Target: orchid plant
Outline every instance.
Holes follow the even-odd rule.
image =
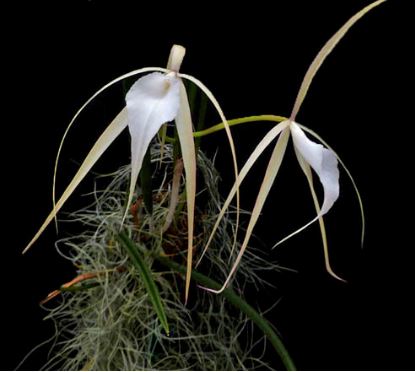
[[[278,337],[266,321],[241,299],[236,299],[235,293],[228,287],[242,261],[261,212],[278,173],[291,137],[298,162],[307,179],[316,211],[316,216],[303,226],[276,243],[274,247],[299,233],[318,220],[320,226],[326,269],[335,279],[344,280],[335,274],[330,264],[325,226],[323,216],[329,212],[340,194],[338,162],[342,165],[354,186],[360,204],[362,220],[362,245],[364,234],[364,215],[361,197],[351,174],[334,150],[314,131],[296,122],[297,115],[319,68],[337,44],[354,24],[368,12],[387,0],[378,0],[367,6],[352,17],[330,38],[317,55],[306,73],[289,117],[263,115],[227,120],[215,96],[201,81],[192,76],[179,72],[185,53],[185,48],[176,44],[172,47],[166,68],[156,67],[146,67],[128,73],[113,80],[93,94],[77,112],[69,124],[61,141],[56,159],[53,183],[53,208],[36,234],[26,247],[24,253],[32,246],[50,223],[54,220],[65,203],[109,146],[128,127],[131,140],[131,159],[129,185],[123,207],[121,201],[117,205],[122,209],[117,227],[126,230],[117,237],[119,245],[125,247],[130,258],[139,272],[151,299],[152,306],[167,335],[170,331],[168,319],[173,310],[166,310],[164,302],[155,283],[151,269],[140,255],[148,255],[165,266],[185,275],[184,304],[188,302],[190,282],[193,277],[204,290],[223,295],[263,330],[288,369],[294,369],[293,364]],[[137,206],[134,200],[137,182],[142,171],[146,156],[148,152],[156,153],[160,161],[175,162],[170,190],[166,195],[169,200],[167,213],[161,214],[149,212],[145,218],[150,229],[149,235],[157,235],[161,242],[176,217],[180,197],[186,201],[186,224],[182,224],[186,230],[186,267],[181,266],[158,252],[149,252],[132,239],[132,232],[135,227],[142,234],[142,227],[135,221],[129,224],[129,213]],[[118,82],[140,74],[146,74],[138,79],[127,92],[125,99],[126,104],[97,140],[60,198],[56,200],[55,189],[60,153],[69,131],[79,116],[98,95]],[[211,227],[204,231],[201,241],[203,246],[197,262],[193,266],[193,253],[195,249],[195,227],[198,217],[196,202],[196,173],[198,167],[210,174],[215,171],[213,165],[207,162],[202,151],[195,147],[195,139],[223,129],[226,133],[232,155],[235,182],[225,201],[219,200],[214,193],[216,185],[211,185],[211,195],[220,211],[210,210],[208,214],[213,216]],[[256,198],[242,242],[238,241],[239,219],[239,188],[259,157],[275,139],[277,139]],[[256,121],[269,121],[278,123],[260,141],[239,172],[237,164],[236,149],[230,127]],[[193,84],[204,93],[219,114],[222,123],[200,131],[193,131],[192,112],[184,80]],[[236,197],[235,218],[227,257],[228,261],[219,258],[219,253],[211,252],[208,248],[216,242],[218,231],[224,236],[223,222],[232,203]],[[227,276],[222,285],[195,271],[205,256],[214,261],[215,254],[221,266],[219,270]],[[114,269],[85,273],[50,294],[45,302],[85,280],[96,279],[111,272],[121,272],[125,270],[122,265]],[[313,172],[317,175],[324,192],[324,198],[321,206],[314,187]],[[171,147],[165,146],[169,142],[178,142],[182,159],[174,159]],[[174,121],[177,135],[175,139],[167,137],[165,126]],[[182,196],[179,195],[183,170],[185,175]],[[160,138],[156,148],[153,140],[158,134]],[[230,260],[234,260],[229,270],[225,266]],[[161,293],[167,296],[170,292],[163,289]],[[166,283],[157,278],[160,287]],[[209,174],[204,181],[209,184]],[[319,142],[314,142],[310,136]]]

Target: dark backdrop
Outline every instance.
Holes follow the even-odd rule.
[[[51,182],[54,158],[64,128],[78,107],[98,88],[118,75],[143,66],[164,66],[172,43],[182,43],[188,50],[182,70],[199,78],[217,95],[228,118],[264,113],[288,115],[305,71],[322,44],[351,16],[369,1],[284,1],[225,4],[219,5],[209,2],[179,3],[92,1],[16,4],[3,10],[2,36],[3,90],[2,182],[3,192],[1,296],[2,324],[1,368],[12,369],[33,346],[46,339],[51,334],[51,326],[41,320],[44,314],[36,304],[50,291],[73,277],[73,272],[54,251],[55,229],[49,228],[30,253],[24,256],[19,254],[51,208]],[[413,20],[409,21],[409,2],[389,0],[358,23],[329,57],[316,77],[297,120],[314,129],[336,149],[352,172],[361,191],[367,214],[367,238],[363,251],[359,244],[360,225],[358,205],[350,183],[342,171],[340,199],[326,218],[333,267],[348,283],[339,283],[325,272],[317,224],[271,253],[281,264],[299,272],[274,273],[269,277],[278,288],[274,293],[266,289],[251,297],[251,303],[264,307],[280,297],[280,303],[268,316],[278,328],[299,369],[414,369],[410,353],[413,322],[410,309],[412,273],[410,254],[414,247],[412,236],[413,212],[412,179],[413,173],[411,100],[413,96],[410,52],[413,47]],[[290,146],[282,169],[256,232],[263,242],[264,249],[313,215],[311,198]],[[73,131],[64,150],[59,190],[68,182],[96,137],[122,105],[122,90],[118,87],[103,95],[81,119]],[[235,130],[241,163],[271,125],[259,123],[253,132],[249,126]],[[125,135],[95,170],[111,169],[128,161],[128,139]],[[248,180],[244,191],[245,207],[251,207],[265,164],[264,160]],[[224,160],[229,156],[221,133],[211,137],[210,149],[219,147]],[[30,358],[24,368],[37,369],[43,363],[44,352]],[[223,161],[218,165],[224,173],[224,190],[231,181],[230,162]],[[90,176],[66,208],[78,206],[80,193],[93,184]]]

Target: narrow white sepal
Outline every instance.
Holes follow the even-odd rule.
[[[196,189],[196,174],[197,170],[195,145],[193,135],[193,129],[191,111],[185,86],[181,80],[180,83],[180,107],[176,119],[176,127],[179,139],[183,161],[183,163],[186,179],[186,199],[187,205],[188,243],[185,290],[185,304],[187,303],[189,292],[192,269],[193,253],[194,220]]]
[[[175,72],[179,72],[183,59],[186,53],[186,49],[183,46],[174,44],[171,49],[167,66],[167,69],[171,70]]]
[[[313,142],[306,136],[304,132],[295,122],[291,122],[290,128],[295,148],[304,159],[312,168],[315,171],[319,178],[324,190],[324,201],[319,216],[321,216],[328,212],[339,196],[339,178],[338,161],[333,151],[326,149],[323,145]]]
[[[49,224],[55,217],[64,204],[98,160],[106,150],[127,126],[127,113],[125,107],[116,117],[100,136],[88,154],[75,175],[59,199],[54,205],[52,210],[36,234],[25,248],[23,252],[24,253],[33,245]]]
[[[179,109],[180,95],[180,82],[175,74],[164,74],[156,72],[140,78],[135,82],[126,95],[126,100],[128,115],[128,125],[131,138],[131,182],[129,191],[126,215],[131,202],[135,187],[142,164],[143,159],[153,137],[156,135],[162,124],[175,119]]]

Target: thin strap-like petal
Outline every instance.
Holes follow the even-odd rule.
[[[255,149],[251,154],[241,170],[238,177],[222,207],[221,211],[219,213],[212,231],[207,243],[196,265],[197,266],[199,265],[203,257],[210,245],[222,219],[235,195],[236,191],[240,186],[252,167],[260,156],[264,151],[281,132],[289,125],[289,121],[283,121],[270,130],[259,143]]]
[[[267,167],[266,172],[259,191],[245,235],[245,237],[240,250],[237,256],[229,274],[221,288],[218,290],[204,288],[211,292],[218,293],[222,292],[226,288],[237,268],[247,247],[252,234],[270,190],[279,171],[283,159],[290,134],[288,127],[281,134],[275,146]]]
[[[235,177],[236,181],[238,177],[238,169],[236,153],[235,147],[232,135],[229,126],[228,122],[219,103],[211,91],[199,80],[192,76],[184,74],[179,74],[179,76],[192,82],[197,86],[203,91],[214,106],[220,117],[224,125],[232,155],[234,171]],[[237,240],[237,232],[239,227],[240,205],[240,200],[239,185],[237,185],[236,190],[236,226],[234,238],[233,247],[235,247]]]
[[[116,83],[125,79],[142,73],[158,71],[163,72],[168,72],[168,70],[163,68],[155,67],[145,67],[147,68],[138,69],[118,77],[102,87],[93,94],[80,108],[75,114],[68,125],[65,131],[60,143],[55,161],[53,180],[52,193],[53,205],[55,209],[56,201],[56,186],[57,172],[59,160],[63,145],[69,131],[79,116],[84,110],[97,96],[110,87]]]
[[[354,24],[368,12],[387,0],[378,0],[367,6],[361,10],[352,17],[330,38],[319,52],[309,67],[302,82],[291,114],[290,119],[294,121],[304,100],[314,77],[324,61],[337,44]]]
[[[26,247],[23,252],[24,253],[30,248],[43,232],[56,215],[66,201],[93,166],[110,145],[127,126],[127,110],[124,108],[102,134],[91,149],[78,171],[54,207],[52,211],[48,216],[34,237]]]
[[[196,185],[196,157],[194,140],[193,135],[193,129],[190,109],[186,89],[182,81],[180,79],[180,108],[176,118],[176,126],[180,143],[183,162],[186,178],[186,189],[187,211],[188,235],[187,266],[185,288],[185,302],[187,302],[188,298],[192,269],[193,253],[194,216],[195,207]]]

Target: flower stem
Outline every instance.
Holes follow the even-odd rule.
[[[228,120],[229,126],[233,126],[241,124],[249,123],[254,122],[276,122],[278,123],[289,119],[283,116],[271,115],[256,115],[254,116],[250,116]],[[196,139],[216,132],[224,129],[225,128],[223,123],[220,123],[203,130],[193,132],[193,135]],[[174,138],[166,136],[166,140],[169,142],[175,142]]]
[[[233,126],[246,123],[263,121],[280,122],[288,119],[282,116],[270,115],[254,115],[256,116],[251,116],[240,118],[229,120],[228,121],[229,126]],[[194,137],[202,137],[216,132],[224,129],[224,123],[220,123],[215,125],[204,130],[199,131],[194,133]]]

